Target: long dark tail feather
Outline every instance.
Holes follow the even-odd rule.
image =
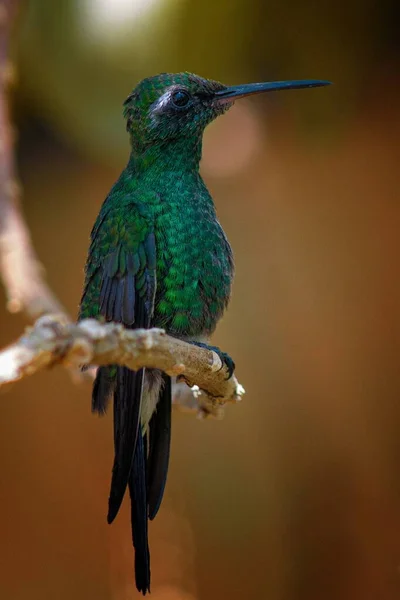
[[[167,477],[170,451],[171,429],[171,378],[163,373],[164,383],[157,406],[157,408],[150,421],[150,444],[148,460],[148,494],[149,518],[154,519],[160,506],[163,496]]]
[[[113,367],[104,366],[97,369],[96,377],[93,385],[92,398],[92,412],[96,412],[101,415],[105,415],[109,402],[113,395],[115,387],[115,377],[112,373]]]
[[[146,491],[146,458],[147,450],[146,437],[143,438],[140,431],[136,446],[135,454],[131,471],[129,478],[129,489],[131,500],[131,514],[132,536],[133,543],[135,550],[135,577],[137,590],[144,595],[150,590],[150,556],[148,542],[147,492]]]
[[[124,367],[117,367],[116,380],[116,386],[114,396],[114,440],[115,454],[109,500],[109,507],[107,520],[110,524],[115,518],[121,505],[129,479],[131,470],[133,464],[140,422],[140,412],[143,384],[144,368],[136,372]]]

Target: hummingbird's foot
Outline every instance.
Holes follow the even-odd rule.
[[[220,359],[222,364],[221,369],[226,366],[228,371],[228,375],[227,379],[231,378],[234,372],[235,368],[235,363],[231,357],[227,353],[223,352],[217,347],[209,345],[205,343],[201,342],[191,341],[192,344],[205,349],[210,350],[214,352],[218,355]]]

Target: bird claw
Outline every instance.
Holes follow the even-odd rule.
[[[219,357],[221,360],[222,364],[221,369],[225,366],[226,366],[228,371],[228,375],[225,380],[229,380],[232,376],[235,370],[235,363],[228,353],[223,352],[217,348],[212,348],[214,352],[216,352]]]
[[[205,349],[210,350],[216,353],[220,359],[221,363],[220,371],[225,365],[228,372],[227,381],[231,378],[234,372],[235,368],[235,363],[228,353],[221,351],[219,347],[209,345],[205,343],[201,342],[191,342],[192,344]]]

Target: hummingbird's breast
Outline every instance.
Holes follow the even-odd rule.
[[[229,300],[233,275],[233,260],[231,248],[216,215],[212,199],[199,175],[193,185],[187,185],[183,180],[175,182],[174,194],[161,194],[162,200],[156,214],[157,278],[156,296],[153,326],[164,328],[169,333],[178,337],[198,337],[208,335],[213,331]]]

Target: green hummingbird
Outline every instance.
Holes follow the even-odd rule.
[[[169,335],[215,350],[233,375],[234,363],[229,356],[207,343],[229,301],[234,270],[232,250],[217,217],[213,201],[199,172],[204,128],[213,120],[227,111],[237,99],[269,91],[322,86],[330,82],[315,80],[288,81],[250,84],[232,87],[185,72],[176,74],[165,73],[145,79],[138,84],[124,103],[124,114],[132,148],[128,163],[105,200],[92,230],[79,318],[94,318],[122,323],[127,328],[163,327]],[[132,539],[135,550],[135,576],[137,589],[145,595],[150,589],[150,557],[148,543],[148,519],[155,518],[162,499],[168,470],[171,430],[171,378],[157,369],[142,369],[136,372],[124,367],[111,365],[98,368],[92,395],[92,410],[104,415],[109,401],[113,397],[115,453],[107,519],[110,524],[117,515],[127,487],[131,498]]]

